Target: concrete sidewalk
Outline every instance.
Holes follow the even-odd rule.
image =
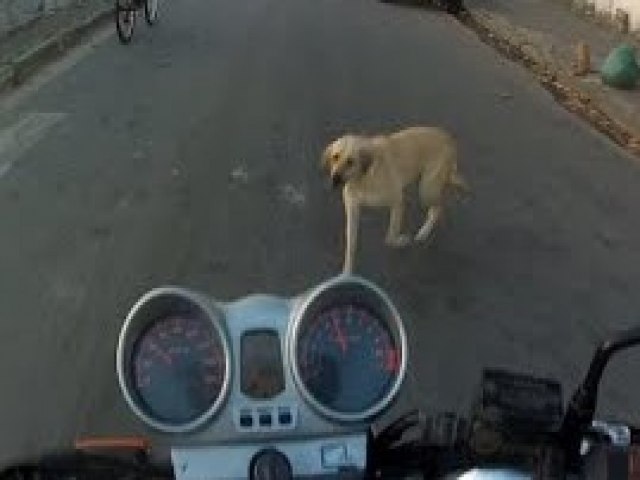
[[[20,84],[29,76],[45,64],[58,57],[69,48],[78,44],[86,34],[101,23],[110,19],[113,8],[113,0],[89,0],[75,3],[68,7],[58,9],[31,21],[12,31],[0,35],[0,92]]]
[[[640,87],[630,91],[616,90],[603,85],[597,72],[581,77],[574,76],[573,70],[578,42],[584,42],[590,46],[593,70],[598,70],[611,49],[624,41],[638,47],[640,43],[635,35],[624,35],[580,16],[569,8],[569,4],[561,0],[467,0],[468,20],[485,33],[489,41],[511,51],[512,57],[516,57],[538,74],[542,82],[558,97],[572,110],[589,120],[597,127],[622,145],[635,153],[640,153]]]

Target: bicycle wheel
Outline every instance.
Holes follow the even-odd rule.
[[[158,4],[159,0],[145,0],[144,9],[145,17],[147,24],[151,26],[156,23],[158,16]]]
[[[115,10],[117,31],[120,42],[127,45],[131,40],[135,26],[136,16],[136,11],[134,3],[132,0],[116,0],[116,6]]]
[[[446,6],[446,11],[451,14],[455,15],[460,14],[463,8],[463,0],[448,0]]]

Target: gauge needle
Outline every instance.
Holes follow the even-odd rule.
[[[334,316],[332,323],[336,337],[336,340],[340,346],[343,354],[347,352],[347,339],[339,324],[338,320]]]

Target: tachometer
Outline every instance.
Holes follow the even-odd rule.
[[[395,396],[403,379],[406,363],[406,341],[402,325],[393,306],[379,290],[363,281],[352,279],[339,281],[312,296],[293,324],[291,353],[293,360],[293,373],[300,389],[310,404],[326,416],[339,421],[363,421],[377,414],[388,405]]]
[[[143,335],[134,347],[132,361],[135,388],[145,408],[153,417],[168,423],[179,424],[192,422],[205,413],[217,399],[221,392],[225,376],[225,359],[221,342],[209,320],[205,318],[179,316],[162,319],[153,324]]]

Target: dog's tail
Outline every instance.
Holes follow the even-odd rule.
[[[454,170],[451,175],[448,182],[458,196],[471,196],[473,192],[468,183],[460,174],[457,170]]]

